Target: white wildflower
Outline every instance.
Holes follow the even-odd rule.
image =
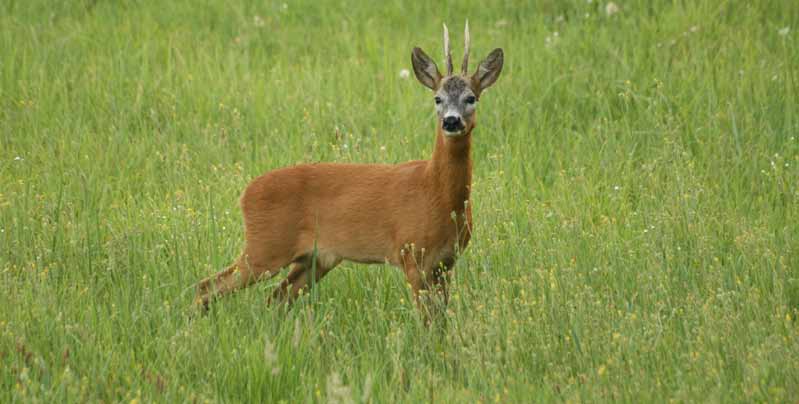
[[[361,398],[361,402],[365,403],[369,402],[369,399],[371,395],[372,386],[373,382],[372,374],[368,374],[364,382],[364,386],[362,392]]]
[[[403,79],[406,79],[410,77],[410,73],[408,69],[401,69],[399,73],[399,77]]]
[[[612,2],[608,2],[605,7],[605,11],[608,16],[612,16],[620,11],[620,8],[616,3]]]
[[[790,27],[786,26],[778,30],[778,34],[783,37],[788,35],[790,31]]]
[[[334,371],[327,379],[327,383],[326,390],[328,403],[337,404],[353,403],[353,401],[350,387],[344,385],[338,373]]]
[[[559,39],[559,34],[558,32],[554,32],[550,35],[548,35],[545,39],[545,46],[550,47],[555,45]]]

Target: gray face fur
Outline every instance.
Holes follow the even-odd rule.
[[[504,57],[502,49],[498,48],[493,50],[486,59],[479,63],[477,69],[470,77],[465,74],[465,65],[461,75],[453,75],[449,71],[447,76],[442,76],[433,60],[419,48],[415,47],[412,52],[411,59],[416,78],[421,84],[435,92],[435,105],[440,127],[445,135],[449,137],[455,137],[465,135],[471,132],[475,125],[475,112],[477,100],[482,92],[496,81],[502,69]]]
[[[449,136],[453,136],[462,135],[475,112],[477,104],[477,97],[471,89],[467,80],[459,76],[450,76],[445,78],[441,86],[435,94],[435,103],[436,112],[445,134]]]

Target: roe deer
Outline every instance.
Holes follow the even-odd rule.
[[[394,165],[380,164],[306,164],[273,170],[253,180],[239,199],[244,219],[246,244],[240,257],[227,269],[203,280],[197,286],[196,303],[205,308],[216,297],[276,275],[283,267],[290,266],[288,275],[274,292],[272,299],[291,301],[305,288],[319,280],[344,259],[360,263],[389,263],[403,270],[412,289],[417,305],[428,316],[427,303],[430,296],[439,295],[445,305],[448,299],[447,281],[457,253],[466,247],[471,235],[471,212],[469,203],[472,172],[471,136],[476,124],[476,106],[482,92],[497,80],[503,65],[503,49],[494,49],[472,75],[467,75],[469,48],[468,21],[465,30],[465,51],[460,74],[454,74],[447,29],[444,25],[444,48],[447,76],[442,76],[433,60],[418,47],[413,49],[411,59],[415,75],[419,82],[433,91],[437,118],[435,147],[431,159]]]

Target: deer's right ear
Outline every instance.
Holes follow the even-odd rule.
[[[432,59],[419,48],[415,47],[412,52],[412,63],[415,75],[419,82],[425,86],[435,91],[440,83],[442,77],[436,65]]]

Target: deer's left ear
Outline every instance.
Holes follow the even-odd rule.
[[[415,75],[419,82],[431,89],[435,91],[437,89],[442,77],[436,65],[432,59],[419,48],[415,47],[412,52],[412,63]]]
[[[497,48],[492,51],[479,65],[472,77],[472,81],[476,84],[478,94],[493,84],[498,78],[502,70],[504,59],[503,49]]]

